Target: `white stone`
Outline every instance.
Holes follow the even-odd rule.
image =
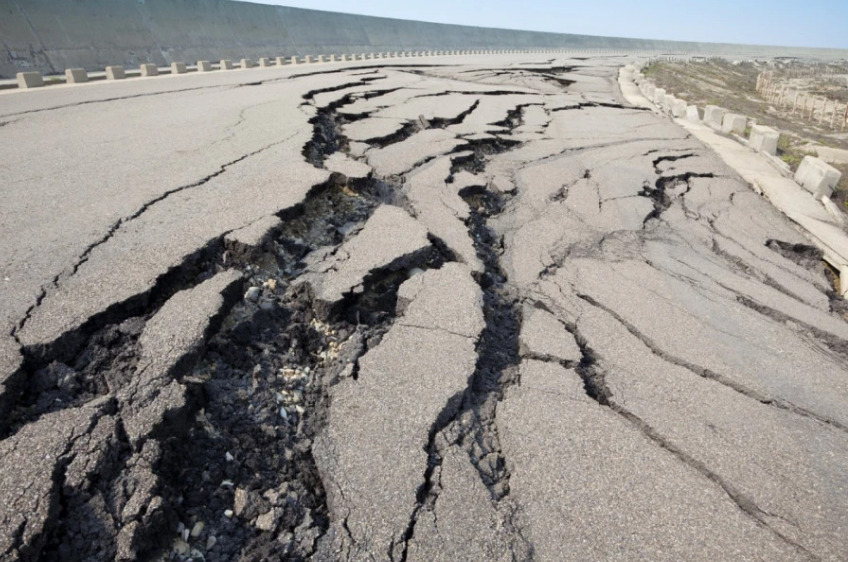
[[[248,505],[249,499],[249,494],[245,489],[241,488],[237,488],[234,493],[234,505],[233,510],[236,515],[241,516],[244,512]]]
[[[269,531],[273,530],[275,525],[276,519],[275,513],[273,509],[261,515],[256,518],[255,523],[256,528],[262,531]]]
[[[195,524],[191,530],[190,535],[195,538],[199,536],[202,532],[205,526],[204,522],[199,521],[195,523]]]
[[[798,168],[794,177],[796,182],[809,191],[819,200],[823,195],[829,197],[841,177],[841,173],[836,169],[820,159],[812,156],[805,156]]]
[[[176,538],[172,546],[173,547],[173,551],[179,555],[184,555],[188,552],[189,548],[187,544],[180,538]]]
[[[772,155],[776,155],[780,132],[775,129],[761,125],[752,125],[751,132],[749,138],[749,144],[754,150],[764,152]]]

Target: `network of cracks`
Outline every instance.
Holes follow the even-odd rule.
[[[537,311],[564,318],[550,301],[512,281],[509,226],[522,208],[525,185],[511,167],[506,182],[493,181],[491,163],[524,148],[557,114],[599,108],[611,113],[637,111],[615,102],[584,99],[558,108],[545,107],[545,94],[536,93],[536,101],[518,101],[497,121],[481,124],[477,134],[458,136],[450,147],[420,159],[410,170],[384,176],[374,171],[353,177],[335,171],[297,206],[280,211],[257,242],[249,245],[227,236],[213,240],[161,278],[147,293],[104,311],[48,347],[27,348],[16,395],[1,431],[6,444],[25,441],[29,427],[73,410],[77,427],[54,453],[60,461],[43,475],[51,480],[48,520],[39,533],[27,533],[25,521],[5,554],[25,559],[333,560],[377,552],[389,560],[412,560],[411,546],[426,518],[434,515],[444,489],[441,479],[446,457],[461,450],[488,495],[500,529],[497,552],[517,561],[536,558],[534,540],[525,533],[520,505],[511,496],[512,467],[497,420],[498,407],[511,388],[521,385],[522,362],[553,363],[578,376],[585,395],[721,490],[738,509],[798,555],[812,555],[803,544],[776,526],[753,499],[628,408],[608,383],[608,364],[574,318],[557,320],[579,353],[565,358],[528,349],[521,339],[524,316]],[[460,262],[470,266],[471,276],[478,292],[482,326],[472,339],[476,359],[463,388],[452,394],[429,424],[422,449],[426,458],[404,526],[386,545],[358,544],[357,532],[335,514],[328,499],[328,469],[313,452],[333,416],[334,388],[358,382],[362,360],[380,347],[405,313],[404,285]],[[441,159],[449,162],[441,183],[453,189],[467,209],[457,214],[473,251],[473,258],[430,230],[424,243],[368,268],[333,300],[321,295],[313,283],[317,272],[331,278],[345,264],[342,256],[384,208],[393,207],[416,219],[422,212],[408,192],[410,177]],[[374,112],[345,112],[352,105],[391,96],[403,88],[380,86],[385,76],[375,71],[303,96],[302,104],[314,107],[313,137],[303,148],[303,158],[319,169],[336,155],[365,164],[368,152],[397,146],[422,133],[464,124],[491,97],[526,95],[527,89],[477,90],[466,82],[468,104],[452,116],[408,119],[389,135],[352,143],[344,134],[345,126],[372,117]],[[667,150],[644,154],[656,180],[635,187],[632,197],[648,204],[632,231],[642,240],[656,239],[668,213],[699,214],[685,202],[688,194],[719,174],[685,164],[699,152]],[[144,379],[152,370],[143,346],[174,298],[211,287],[217,300],[197,339],[157,377]],[[573,295],[585,306],[613,318],[657,357],[756,401],[846,432],[840,421],[770,397],[663,349],[618,311],[576,288]],[[778,322],[788,322],[820,343],[825,354],[846,361],[847,342],[739,293],[738,303]],[[575,68],[547,66],[477,72],[484,78],[537,78],[558,95],[576,83],[565,76]],[[769,240],[766,248],[818,276],[827,276],[818,251],[801,243]],[[553,278],[574,260],[615,241],[619,230],[592,238],[593,249],[575,243],[539,270],[537,284]],[[548,204],[556,206],[599,179],[588,169],[550,195]],[[713,257],[744,273],[746,264],[714,242]],[[845,314],[845,303],[822,282],[834,318]],[[539,158],[567,157],[583,149],[570,146]],[[777,281],[748,270],[753,279],[785,292]],[[338,96],[319,107],[315,100],[334,91]],[[428,68],[396,69],[427,77]],[[320,259],[337,265],[320,271]]]

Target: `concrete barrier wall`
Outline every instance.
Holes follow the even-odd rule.
[[[847,51],[812,49],[790,49],[717,44],[658,41],[506,30],[408,21],[221,0],[0,0],[0,77],[13,77],[17,72],[35,70],[47,74],[62,74],[66,68],[83,68],[92,72],[114,64],[134,69],[144,62],[166,67],[176,61],[258,59],[262,57],[396,51],[522,49],[559,48],[604,49],[725,54],[745,52],[752,55],[773,56],[790,52],[797,56],[842,57],[848,55]]]

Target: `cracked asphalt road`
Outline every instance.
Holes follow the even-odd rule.
[[[703,145],[662,115],[626,105],[617,87],[618,58],[545,60],[537,55],[418,59],[415,64],[311,67],[219,73],[1,95],[2,199],[0,215],[0,560],[840,560],[848,551],[848,327],[820,261],[794,226]]]

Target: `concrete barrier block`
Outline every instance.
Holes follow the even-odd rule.
[[[16,74],[18,88],[25,89],[44,86],[43,76],[38,72],[31,71],[29,72],[21,72]]]
[[[240,62],[240,68],[243,69],[248,69],[252,67],[252,63],[250,59],[242,58]]]
[[[259,66],[263,68],[266,68],[271,66],[270,59],[268,58],[263,57],[259,59]]]
[[[207,61],[203,60],[201,61],[197,61],[197,71],[200,72],[208,72],[212,70],[212,66],[210,62],[211,61]]]
[[[772,128],[761,125],[752,125],[751,132],[749,138],[749,144],[754,150],[764,152],[772,155],[776,155],[780,132]]]
[[[670,111],[673,117],[678,118],[682,118],[686,116],[688,105],[685,100],[677,99],[675,98],[672,104],[671,103]]]
[[[290,64],[293,65],[294,65],[298,64],[298,60],[297,56],[292,56],[290,60]]]
[[[275,61],[277,66],[283,66],[286,64],[286,60],[285,57],[276,57]]]
[[[171,62],[171,74],[185,74],[187,71],[187,67],[185,63],[181,62]]]
[[[685,117],[688,121],[697,123],[701,121],[701,116],[700,116],[698,107],[695,105],[689,105],[686,109],[686,113]]]
[[[658,105],[662,105],[665,100],[666,91],[661,88],[655,88],[653,96],[653,102]]]
[[[142,77],[148,77],[157,76],[159,72],[158,71],[158,65],[151,63],[145,63],[140,65],[140,73]]]
[[[736,133],[737,134],[744,134],[745,130],[747,127],[747,117],[743,115],[732,113],[726,113],[722,121],[722,132],[726,134]]]
[[[302,58],[303,62],[303,63],[308,64],[312,63],[312,56],[308,55],[307,55]]]
[[[88,82],[88,74],[84,69],[80,68],[71,68],[65,70],[66,82],[69,84],[76,84]]]
[[[822,160],[812,156],[805,156],[798,168],[794,177],[796,182],[810,192],[818,199],[824,196],[830,196],[841,177],[841,173],[837,170]]]
[[[233,64],[231,60],[227,59],[224,59],[220,61],[220,69],[223,70],[232,70],[233,68]]]
[[[325,62],[324,56],[322,55],[317,55],[316,60],[317,63],[321,63]]]
[[[707,105],[704,111],[704,122],[711,126],[718,128],[722,127],[723,120],[726,110],[717,106]]]
[[[125,70],[123,66],[109,66],[105,67],[106,76],[108,80],[120,80],[126,78]]]

